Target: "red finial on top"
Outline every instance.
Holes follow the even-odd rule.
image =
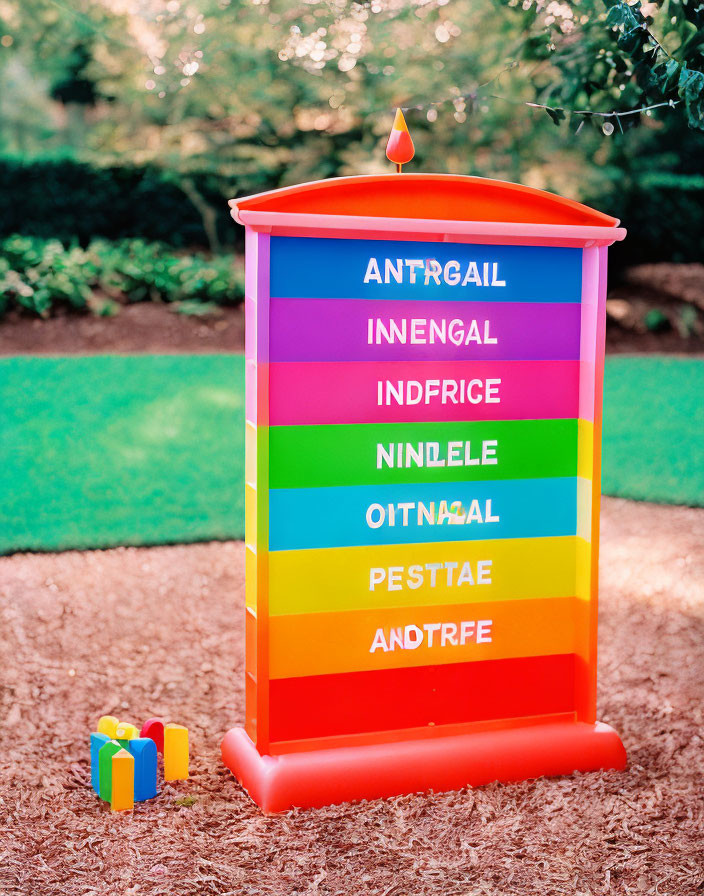
[[[397,108],[393,126],[388,141],[386,149],[386,154],[388,159],[396,164],[398,172],[401,172],[402,165],[411,161],[414,156],[414,147],[402,110]]]

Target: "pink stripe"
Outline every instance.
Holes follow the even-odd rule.
[[[257,248],[258,234],[247,226],[245,229],[245,249],[246,255],[245,278],[245,294],[253,299],[256,294],[257,262]]]
[[[246,361],[245,408],[247,422],[260,426],[266,426],[270,425],[269,414],[269,380],[268,375],[269,365],[265,363],[257,365],[253,362]]]
[[[261,426],[269,424],[268,389],[269,330],[269,257],[270,239],[268,234],[255,233],[250,228],[246,228],[246,248],[245,349],[246,366],[245,387],[245,403],[246,419],[250,422]]]
[[[582,361],[580,367],[579,406],[579,417],[585,421],[594,422],[594,385],[595,367],[593,361]]]
[[[583,250],[582,275],[582,289],[580,339],[580,357],[581,361],[579,399],[579,418],[593,422],[595,409],[594,396],[595,353],[596,349],[599,281],[599,249],[591,248]]]
[[[257,373],[256,362],[253,360],[246,359],[245,364],[245,408],[246,420],[256,425],[259,419],[257,396]]]
[[[608,254],[606,247],[599,247],[599,276],[598,301],[595,358],[595,379],[594,383],[595,395],[595,422],[601,422],[603,414],[603,390],[605,355],[605,343],[606,313],[605,309],[607,292]],[[601,451],[601,445],[599,445],[599,454]]]
[[[256,301],[247,294],[245,297],[245,358],[248,360],[256,360],[256,336],[257,332],[256,323]]]
[[[270,425],[276,425],[433,421],[448,420],[482,420],[572,418],[578,416],[579,361],[464,361],[460,362],[393,362],[377,363],[355,362],[291,362],[270,364]],[[417,404],[378,404],[378,384],[389,381],[395,388],[402,380],[404,392],[406,381],[443,383],[441,381],[480,380],[483,386],[473,386],[473,396],[485,395],[487,379],[502,381],[496,386],[499,402],[453,403],[449,399],[443,404],[439,395]]]
[[[270,289],[270,238],[268,234],[258,234],[257,261],[257,359],[258,363],[269,362],[269,311]]]

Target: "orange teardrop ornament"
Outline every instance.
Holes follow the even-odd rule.
[[[414,146],[403,113],[401,109],[397,109],[392,129],[388,141],[386,149],[386,155],[389,160],[397,165],[402,165],[411,161],[414,156]]]

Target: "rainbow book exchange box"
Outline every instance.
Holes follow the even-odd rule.
[[[625,752],[616,731],[595,720],[600,462],[607,247],[626,235],[617,220],[564,198],[510,183],[451,175],[395,174],[331,179],[232,201],[234,216],[246,229],[246,722],[225,735],[223,760],[265,812],[410,792],[625,766]]]

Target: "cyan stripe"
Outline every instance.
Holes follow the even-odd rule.
[[[280,550],[508,538],[550,537],[575,535],[577,518],[577,477],[476,482],[338,487],[306,489],[270,489],[269,494],[269,550]],[[418,501],[427,507],[434,501],[436,518],[442,502],[460,502],[466,514],[477,501],[483,520],[487,509],[486,502],[491,500],[491,515],[500,517],[497,522],[473,522],[462,524],[418,524]],[[386,507],[387,521],[377,529],[367,525],[367,510],[373,503]],[[397,504],[409,502],[416,504],[408,513],[408,525],[402,525],[403,515]],[[396,526],[388,525],[388,504],[396,505]]]

